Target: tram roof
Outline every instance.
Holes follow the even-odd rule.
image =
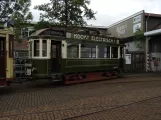
[[[49,38],[62,37],[63,39],[66,38],[67,33],[79,34],[84,35],[93,36],[102,37],[110,39],[114,39],[121,40],[123,39],[118,38],[108,35],[96,35],[98,31],[96,30],[90,29],[84,30],[83,28],[81,29],[74,29],[66,31],[66,29],[64,28],[60,28],[52,27],[54,28],[49,28],[41,29],[36,31],[30,35],[29,39],[32,38]],[[92,30],[96,32],[95,34],[91,34],[86,31],[88,31]]]

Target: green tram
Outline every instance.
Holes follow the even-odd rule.
[[[26,77],[33,80],[40,79],[48,79],[53,82],[57,82],[59,81],[68,84],[78,83],[92,81],[107,79],[112,78],[116,78],[120,73],[120,72],[124,67],[124,51],[125,45],[117,38],[108,37],[100,35],[86,34],[78,31],[76,32],[66,32],[65,30],[61,29],[49,28],[39,30],[32,34],[29,39],[29,61],[25,64],[26,68]]]

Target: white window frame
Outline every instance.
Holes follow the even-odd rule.
[[[66,40],[62,40],[61,45],[62,51],[61,49],[62,53],[62,58],[67,58],[67,44]]]
[[[81,58],[81,44],[79,44],[79,48],[78,51],[79,49],[78,53],[79,52],[78,56],[79,54],[78,58]]]
[[[82,54],[81,56],[81,51],[82,47],[80,46],[83,44],[78,44],[79,46],[79,57],[75,59],[97,59],[97,54],[96,54],[95,58],[90,57],[88,58],[81,58]],[[97,48],[98,50],[97,46],[98,45],[95,45],[96,53],[97,53]],[[92,54],[91,53],[91,55],[92,55]]]
[[[118,46],[118,58],[120,58],[120,46]]]
[[[98,57],[98,45],[96,45],[96,60]]]
[[[51,44],[51,40],[47,39],[32,39],[29,41],[33,43],[31,44],[32,46],[32,56],[29,54],[29,57],[34,59],[50,59],[51,55],[50,54]],[[34,56],[34,42],[35,40],[39,40],[39,56]],[[43,48],[42,44],[43,46],[42,41],[45,40],[47,41],[47,56],[43,56],[43,49],[41,48]],[[31,47],[29,44],[30,47],[29,48]],[[31,56],[31,57],[30,57],[30,56]]]
[[[95,58],[81,58],[81,44],[78,44],[79,47],[79,55],[78,58],[74,58],[74,59],[119,59],[120,58],[120,46],[110,46],[110,45],[107,45],[110,48],[110,51],[109,52],[110,52],[110,57],[109,58],[98,58],[98,45],[95,45],[95,48],[96,48],[96,57]],[[63,57],[62,58],[67,58],[67,59],[70,59],[70,58],[67,58],[67,52],[69,52],[67,51],[67,43],[66,44],[64,44],[64,47],[62,46],[62,51],[63,53],[62,54]],[[112,58],[112,47],[117,47],[118,50],[118,57],[117,58]],[[65,43],[65,41],[62,41],[62,44]],[[125,50],[124,50],[124,53],[123,54],[125,55]],[[65,56],[64,53],[66,53],[66,57]],[[125,47],[123,47],[125,49]],[[66,50],[66,52],[65,51]],[[64,52],[63,51],[64,51]]]

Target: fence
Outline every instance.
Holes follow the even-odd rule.
[[[14,56],[15,60],[14,58],[15,73],[15,77],[18,78],[23,78],[25,76],[25,72],[26,68],[25,67],[25,62],[28,58],[28,51],[26,50],[15,50],[14,52]]]
[[[140,72],[145,71],[145,62],[146,64],[145,59],[145,53],[143,52],[128,52],[125,54],[131,54],[131,64],[125,64],[125,68],[126,72]]]

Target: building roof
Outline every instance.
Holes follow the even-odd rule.
[[[150,31],[144,33],[144,36],[152,36],[161,34],[161,29],[159,29]]]
[[[161,14],[148,13],[145,13],[145,16],[154,17],[161,17]]]
[[[107,29],[107,26],[98,26],[92,25],[88,25],[84,27],[88,28],[92,28],[103,29]]]

